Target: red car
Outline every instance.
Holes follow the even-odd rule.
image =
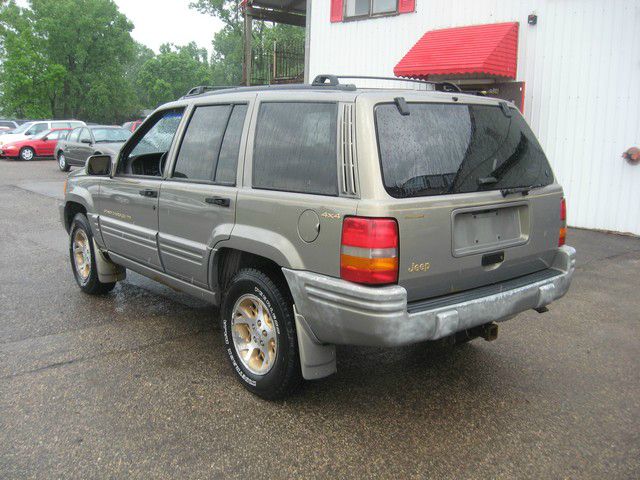
[[[4,157],[24,160],[29,161],[35,158],[53,158],[56,145],[59,139],[65,138],[71,129],[48,129],[36,135],[26,139],[8,143],[0,146],[0,157]]]
[[[143,123],[143,120],[137,120],[133,121],[127,122],[122,125],[122,127],[130,131],[131,132],[135,132],[139,126]]]

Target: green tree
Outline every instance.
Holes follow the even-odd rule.
[[[102,99],[90,97],[90,95],[108,95],[111,99],[111,111],[116,113],[112,121],[119,121],[130,116],[136,108],[136,104],[131,87],[122,90],[122,78],[125,74],[125,68],[135,57],[135,44],[130,34],[134,25],[120,12],[113,0],[30,0],[30,7],[33,12],[35,30],[46,37],[46,53],[53,62],[64,66],[66,73],[63,86],[63,91],[55,113],[66,118],[75,117],[90,119],[100,118],[103,122],[107,118],[101,108],[105,103]]]
[[[2,109],[8,114],[31,117],[50,116],[108,122],[119,122],[132,116],[139,107],[131,84],[126,77],[127,67],[136,59],[136,45],[130,35],[133,26],[124,15],[120,13],[112,0],[30,0],[26,8],[20,8],[11,0],[0,7],[0,23],[3,35],[2,48],[2,77],[0,81]]]
[[[52,116],[56,102],[60,94],[65,72],[62,66],[53,62],[43,53],[46,39],[36,33],[33,28],[32,12],[18,7],[15,2],[11,1],[0,5],[0,53],[2,61],[0,65],[0,107],[5,114],[25,118],[40,118]]]
[[[242,67],[244,56],[243,36],[244,24],[240,0],[198,0],[191,3],[191,7],[203,13],[215,16],[224,22],[225,27],[214,35],[212,59],[211,63],[213,84],[218,85],[239,85],[242,80]],[[305,32],[304,28],[258,21],[254,21],[252,32],[254,55],[262,54],[269,56],[273,51],[274,44],[281,48],[300,51],[304,50]]]
[[[198,48],[196,43],[192,42],[184,46],[177,46],[170,44],[165,44],[160,47],[160,53],[154,57],[147,60],[143,65],[137,75],[136,87],[141,101],[145,105],[152,107],[174,100],[185,94],[188,90],[198,85],[206,85],[211,83],[211,73],[206,50]]]

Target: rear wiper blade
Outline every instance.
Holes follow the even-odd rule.
[[[531,190],[536,188],[540,188],[546,185],[541,184],[536,184],[536,185],[505,188],[499,190],[504,198],[505,197],[510,194],[516,193],[520,193],[524,196],[528,195]]]

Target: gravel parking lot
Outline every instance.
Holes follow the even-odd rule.
[[[497,342],[478,341],[454,348],[425,344],[398,349],[339,348],[338,375],[306,385],[298,395],[280,404],[261,401],[244,390],[233,377],[225,359],[215,309],[133,273],[110,294],[99,299],[86,296],[77,289],[68,263],[67,237],[58,219],[56,200],[61,196],[64,176],[50,160],[27,163],[0,161],[0,478],[324,478],[640,478],[640,239],[571,229],[567,242],[578,249],[578,269],[571,292],[542,315],[530,311],[501,326]]]

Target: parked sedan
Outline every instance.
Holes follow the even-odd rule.
[[[0,146],[9,143],[25,139],[36,135],[50,129],[76,128],[77,127],[85,126],[85,122],[74,120],[40,120],[36,121],[30,121],[22,124],[10,133],[6,133],[0,136]]]
[[[8,143],[0,146],[0,157],[3,157],[28,161],[38,158],[53,158],[56,146],[59,140],[65,138],[71,129],[68,128],[64,129],[50,129],[29,138]]]
[[[17,128],[18,127],[18,123],[12,120],[4,119],[0,119],[0,132],[8,132],[13,130]]]
[[[60,141],[57,146],[55,157],[58,161],[60,170],[65,171],[69,171],[71,165],[84,166],[88,157],[97,154],[116,154],[124,143],[132,133],[121,127],[115,126],[106,126],[92,125],[87,127],[80,127],[73,130],[69,133],[66,139]]]

